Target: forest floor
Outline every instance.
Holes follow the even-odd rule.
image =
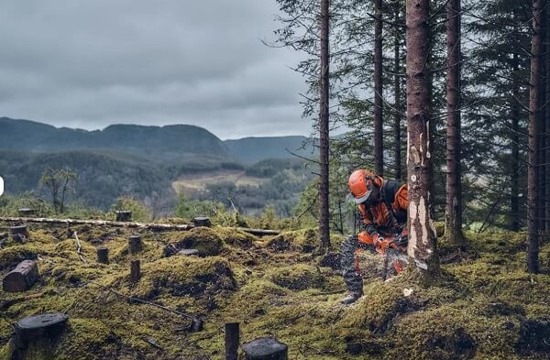
[[[30,241],[20,245],[9,239],[0,251],[0,277],[4,276],[23,259],[34,259],[38,263],[41,279],[25,294],[0,293],[0,360],[8,358],[12,324],[21,318],[45,312],[63,312],[69,316],[68,328],[53,344],[36,346],[27,353],[26,359],[224,359],[224,323],[240,321],[242,343],[263,336],[272,336],[289,346],[289,359],[548,359],[550,355],[550,278],[548,272],[550,245],[545,243],[541,250],[544,274],[530,275],[525,270],[525,235],[505,233],[469,235],[470,251],[461,254],[453,252],[445,243],[441,244],[443,274],[440,282],[430,287],[423,286],[413,269],[384,282],[379,277],[380,257],[364,253],[361,260],[365,281],[365,296],[354,306],[343,306],[338,302],[345,294],[345,288],[337,267],[336,250],[341,239],[334,235],[332,253],[325,257],[313,256],[318,235],[314,229],[287,232],[275,237],[258,238],[230,228],[198,228],[188,232],[141,232],[145,246],[138,255],[129,255],[127,238],[135,232],[122,229],[81,226],[71,228],[30,225]],[[132,303],[111,290],[203,318],[205,325],[203,331],[190,333],[188,319],[149,305]],[[200,250],[201,257],[177,255],[165,258],[165,247],[171,243]],[[136,285],[129,282],[129,270],[132,259],[142,260],[142,278]],[[96,247],[109,247],[111,263],[105,266],[96,262]],[[76,254],[75,230],[82,243],[83,262]],[[41,294],[36,297],[10,304],[10,300],[33,294]]]

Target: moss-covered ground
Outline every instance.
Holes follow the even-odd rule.
[[[423,285],[414,269],[383,282],[380,277],[381,257],[366,252],[361,259],[365,283],[365,296],[354,306],[341,306],[339,300],[345,295],[345,287],[337,268],[338,258],[333,254],[323,258],[315,255],[316,230],[304,230],[287,232],[275,237],[258,238],[230,228],[195,229],[191,232],[139,232],[144,242],[144,250],[138,254],[129,254],[126,239],[135,233],[130,230],[84,226],[71,228],[30,225],[30,241],[19,245],[9,240],[0,251],[0,277],[5,276],[20,260],[33,259],[38,262],[41,278],[28,292],[16,294],[0,292],[0,360],[6,358],[13,323],[23,317],[46,312],[65,312],[69,317],[68,328],[54,345],[33,350],[28,359],[223,359],[224,322],[240,322],[243,343],[261,336],[272,336],[289,345],[289,359],[550,359],[550,277],[548,273],[550,245],[543,244],[541,255],[543,274],[530,276],[525,270],[525,236],[521,234],[469,234],[470,248],[468,252],[456,253],[447,244],[442,243],[442,277],[438,283],[430,287]],[[190,322],[186,317],[148,305],[132,303],[120,294],[145,300],[204,319],[204,330],[194,333],[190,332]],[[168,244],[199,249],[199,257],[179,255],[165,257]],[[129,282],[129,270],[132,259],[142,259],[142,278],[136,285]],[[96,262],[97,247],[108,247],[112,263],[105,265]],[[77,256],[74,230],[81,241],[85,263]],[[341,238],[334,235],[332,253],[336,251]],[[10,300],[40,294],[20,302]]]

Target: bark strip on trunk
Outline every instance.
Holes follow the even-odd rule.
[[[399,74],[401,65],[400,62],[400,40],[399,36],[400,32],[396,30],[395,32],[394,45],[394,108],[394,151],[395,173],[395,179],[400,182],[402,179],[401,162],[401,121],[402,117],[401,110],[401,79]],[[395,10],[395,23],[398,24],[400,20],[400,4],[398,3]]]
[[[432,181],[431,174],[432,163],[430,150],[430,124],[431,118],[430,107],[428,70],[426,65],[429,49],[429,27],[428,23],[429,11],[429,0],[406,0],[407,44],[407,118],[408,130],[407,159],[409,199],[408,220],[409,236],[408,253],[415,261],[417,267],[426,271],[425,273],[429,279],[440,274],[437,250],[436,232],[431,215],[432,201],[430,191]]]
[[[512,63],[514,74],[512,89],[511,109],[512,125],[511,143],[512,151],[512,164],[510,177],[511,183],[510,214],[510,224],[511,230],[516,232],[520,230],[519,196],[519,178],[520,158],[519,154],[520,140],[520,130],[519,126],[520,110],[518,101],[520,92],[518,75],[519,73],[519,65],[518,56],[515,52],[512,56]]]

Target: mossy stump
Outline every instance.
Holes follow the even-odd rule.
[[[29,233],[26,225],[21,225],[20,226],[16,226],[10,227],[10,234],[15,242],[23,243],[27,241],[29,238]]]
[[[97,251],[97,262],[103,264],[109,264],[109,249],[107,248],[98,248]]]
[[[44,341],[52,341],[62,333],[65,328],[68,319],[67,315],[60,313],[48,313],[24,318],[14,324],[14,334],[10,343],[10,360],[23,359],[25,358],[25,350],[33,343],[38,343]]]
[[[133,235],[135,236],[130,236],[128,239],[128,248],[129,254],[136,254],[142,251],[143,249],[143,244],[141,236],[137,235]]]
[[[288,346],[272,338],[259,338],[243,345],[244,357],[245,360],[288,360]]]
[[[128,222],[132,220],[132,212],[130,211],[115,211],[116,221],[119,222]]]
[[[35,283],[39,276],[38,267],[35,261],[29,260],[24,260],[17,265],[16,268],[6,275],[3,280],[3,291],[8,292],[14,293],[19,292],[23,292],[31,288],[34,283]]]

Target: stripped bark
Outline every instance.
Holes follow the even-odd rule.
[[[540,102],[540,82],[541,78],[540,59],[541,37],[541,18],[542,0],[533,0],[533,18],[532,25],[533,31],[531,53],[531,64],[529,104],[529,157],[528,180],[528,238],[527,261],[528,271],[531,273],[539,273],[539,256],[538,199],[538,195],[539,188],[538,184],[539,154],[540,149],[539,142]]]
[[[432,278],[440,274],[437,250],[436,233],[431,214],[432,201],[430,191],[432,180],[431,172],[432,164],[430,149],[430,124],[431,120],[427,62],[429,47],[429,27],[428,23],[429,11],[429,0],[406,0],[407,43],[407,114],[408,132],[407,159],[409,199],[408,220],[409,236],[408,253],[415,261],[417,267],[423,270],[428,279]]]
[[[461,183],[461,141],[460,137],[461,127],[461,12],[461,0],[449,0],[447,3],[447,169],[446,192],[445,235],[450,243],[461,247],[465,247],[465,238],[462,232],[462,206]]]
[[[384,165],[383,154],[383,103],[382,94],[383,90],[382,77],[382,0],[374,0],[375,6],[375,31],[374,54],[374,90],[375,94],[374,109],[374,130],[375,170],[377,175],[383,176],[383,169]]]
[[[400,31],[395,30],[394,47],[394,112],[394,151],[395,173],[395,177],[396,181],[400,182],[402,178],[401,163],[401,121],[402,117],[401,110],[401,81],[399,73],[400,73]],[[397,25],[400,20],[400,7],[397,3],[395,11],[395,17],[394,21]]]
[[[329,209],[329,65],[330,61],[329,52],[329,0],[321,0],[321,11],[320,24],[321,32],[320,37],[321,43],[320,66],[320,94],[319,137],[320,153],[319,157],[320,169],[319,192],[319,219],[320,253],[325,253],[330,246],[330,231],[329,224],[330,220]]]

